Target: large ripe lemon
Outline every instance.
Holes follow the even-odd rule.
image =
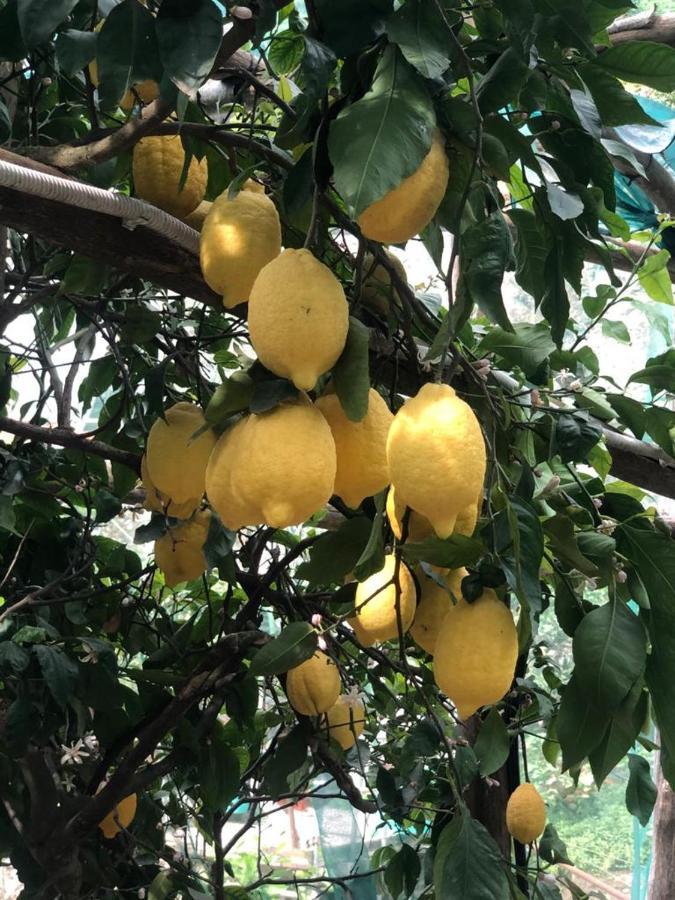
[[[182,503],[176,503],[169,497],[158,490],[152,481],[147,466],[147,459],[144,453],[141,459],[141,477],[145,493],[144,508],[150,511],[162,512],[166,515],[180,519],[187,519],[199,505],[201,498],[192,498]]]
[[[343,695],[327,710],[322,724],[322,728],[329,738],[336,740],[343,750],[349,750],[354,744],[363,731],[365,722],[365,714],[363,702],[359,699],[348,695]]]
[[[135,817],[137,806],[137,797],[135,793],[122,799],[112,811],[99,823],[98,827],[102,832],[106,839],[113,839],[123,828],[127,828],[131,823]]]
[[[228,432],[220,439],[208,467],[206,483],[209,500],[225,523],[240,522],[239,526],[264,524],[278,528],[300,524],[324,506],[332,494],[336,468],[335,444],[328,423],[318,410],[305,398],[297,402],[283,404],[266,413],[247,416],[228,439]]]
[[[414,641],[424,650],[433,656],[435,650],[436,642],[442,623],[453,602],[450,595],[451,591],[455,597],[459,596],[458,591],[458,586],[453,578],[453,585],[442,586],[419,570],[417,574],[420,588],[420,597],[415,614],[414,620],[410,628],[410,634]]]
[[[349,507],[357,508],[365,497],[373,495],[384,489],[389,482],[389,476],[386,453],[386,440],[393,416],[380,394],[371,387],[368,397],[368,409],[364,418],[358,423],[348,419],[336,394],[326,394],[317,400],[316,405],[328,422],[336,445],[337,463],[334,491]]]
[[[178,504],[183,504],[195,498],[201,498],[204,491],[206,465],[216,441],[214,433],[207,424],[201,409],[189,402],[180,402],[165,411],[165,419],[157,419],[151,428],[148,437],[146,449],[147,472],[152,482],[158,490]]]
[[[225,307],[230,308],[248,300],[255,280],[262,268],[278,256],[281,250],[281,229],[278,213],[271,199],[257,189],[259,185],[249,180],[238,194],[230,199],[227,190],[215,200],[202,228],[200,244],[200,260],[202,272],[207,283],[215,292],[222,295]]]
[[[429,151],[416,171],[388,193],[365,209],[358,218],[358,223],[365,237],[381,242],[392,244],[403,243],[420,233],[433,218],[444,196],[449,176],[448,162],[441,133],[436,129]]]
[[[199,161],[193,157],[190,162],[186,178],[181,190],[180,181],[185,161],[185,154],[181,140],[177,135],[143,137],[134,147],[132,167],[135,195],[179,218],[183,218],[196,209],[204,198],[208,175],[206,157]]]
[[[357,637],[362,634],[367,644],[399,637],[397,602],[399,608],[402,634],[407,632],[414,618],[416,603],[416,592],[413,578],[407,566],[401,561],[398,567],[398,582],[395,582],[396,564],[396,557],[392,554],[386,557],[383,568],[358,585],[355,597],[355,613],[353,618],[358,624]]]
[[[485,589],[482,595],[471,604],[462,598],[450,607],[439,630],[434,651],[434,674],[437,685],[454,703],[461,719],[467,719],[482,706],[498,702],[508,691],[512,683],[518,652],[517,632],[511,612],[491,589]]]
[[[211,516],[210,510],[196,512],[193,518],[168,531],[156,540],[154,547],[155,562],[164,575],[166,586],[173,587],[180,583],[196,579],[207,570],[207,561],[203,549],[207,538]]]
[[[247,454],[241,450],[248,431],[249,417],[247,416],[226,430],[218,440],[209,459],[206,472],[206,491],[209,501],[218,514],[226,528],[236,531],[247,525],[259,524],[262,520],[262,513],[257,504],[245,499],[238,488],[240,474],[247,465]]]
[[[314,656],[287,672],[286,683],[286,694],[291,705],[298,713],[308,716],[316,716],[326,712],[337,701],[341,686],[339,671],[334,662],[323,651],[317,651]]]
[[[506,822],[509,833],[521,844],[528,844],[539,838],[544,833],[547,818],[546,809],[543,799],[534,785],[526,781],[518,786],[508,799],[506,810]]]
[[[289,379],[301,390],[313,390],[319,376],[331,369],[344,349],[348,328],[348,306],[342,286],[330,269],[314,257],[310,251],[287,249],[262,269],[255,281],[249,297],[248,322],[251,341],[261,363],[276,374]]]
[[[396,502],[409,507],[427,518],[440,538],[447,538],[454,532],[459,514],[476,501],[483,484],[486,465],[486,450],[480,426],[472,408],[458,397],[449,385],[427,383],[423,386],[415,397],[407,400],[395,416],[388,435],[387,452],[391,482],[396,490]]]

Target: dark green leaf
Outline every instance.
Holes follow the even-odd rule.
[[[278,637],[274,638],[257,652],[252,661],[249,672],[254,675],[271,675],[283,673],[305,661],[313,655],[317,647],[317,634],[315,630],[308,622],[294,622],[284,628]]]
[[[331,125],[328,142],[337,189],[357,217],[367,207],[381,198],[419,168],[430,147],[435,121],[433,106],[423,81],[405,61],[394,46],[390,44],[385,51],[378,66],[371,89],[362,99],[343,110]]]
[[[580,412],[578,413],[565,413],[559,416],[556,423],[554,448],[559,454],[562,462],[580,462],[585,460],[589,451],[600,440],[602,432],[599,426],[591,422],[587,414]]]
[[[85,65],[93,59],[96,53],[96,34],[90,31],[80,31],[73,29],[67,29],[59,34],[55,45],[56,57],[60,70],[68,77],[83,69]]]
[[[193,0],[188,5],[181,0],[163,0],[156,21],[156,30],[160,57],[166,73],[181,91],[188,94],[201,85],[209,74],[222,40],[223,24],[222,14],[213,0]]]
[[[297,570],[297,577],[306,580],[312,585],[321,586],[339,583],[348,573],[352,572],[367,544],[372,527],[372,522],[363,515],[344,520],[336,531],[323,533],[312,546],[309,552],[309,561],[301,564]]]
[[[493,707],[481,725],[480,730],[473,749],[479,761],[479,771],[482,776],[490,775],[499,769],[505,762],[508,757],[510,746],[510,740],[506,726],[497,708]]]
[[[40,728],[41,723],[38,711],[28,697],[19,697],[11,703],[6,715],[4,733],[4,737],[12,754],[22,755],[25,751],[31,738]]]
[[[598,113],[603,124],[608,127],[639,123],[649,125],[654,124],[654,120],[644,111],[636,98],[623,87],[620,81],[597,65],[590,64],[583,67],[580,73],[593,97]]]
[[[65,706],[72,697],[78,677],[78,665],[60,649],[49,645],[35,645],[35,652],[47,686],[58,705]]]
[[[290,784],[290,776],[304,765],[308,750],[305,729],[299,724],[281,739],[274,753],[263,769],[263,788],[274,798],[288,791]]]
[[[167,525],[165,515],[157,513],[152,516],[150,522],[137,528],[134,535],[134,544],[141,544],[153,541],[162,536],[167,531]]]
[[[657,789],[652,779],[649,760],[636,754],[629,754],[628,758],[629,764],[629,778],[626,790],[626,806],[629,812],[638,819],[642,827],[646,827],[651,816],[657,797]]]
[[[404,843],[399,851],[388,862],[383,875],[385,884],[393,900],[398,900],[399,897],[408,898],[412,896],[421,870],[421,865],[418,855],[410,845]]]
[[[443,830],[438,841],[433,868],[433,880],[436,898],[444,900],[505,900],[510,896],[502,860],[498,847],[483,825],[472,818],[466,810],[462,809]]]
[[[30,661],[30,657],[27,651],[14,642],[5,640],[0,643],[0,666],[4,669],[8,668],[18,674],[27,667]]]
[[[229,744],[223,726],[217,722],[213,731],[200,747],[200,759],[198,767],[198,779],[200,787],[200,793],[206,809],[212,813],[224,811],[227,805],[237,794],[239,787],[240,768],[238,756]]]
[[[25,45],[29,49],[43,43],[49,39],[57,28],[66,18],[77,4],[78,0],[18,0],[17,7],[18,20]]]
[[[503,215],[499,212],[494,212],[487,218],[466,230],[462,236],[462,252],[460,257],[462,281],[463,286],[471,299],[489,318],[506,331],[511,331],[512,327],[505,309],[501,290],[504,273],[511,260],[512,248],[510,234]]]
[[[576,569],[589,577],[595,577],[599,571],[596,565],[581,553],[578,546],[572,521],[564,515],[557,515],[543,523],[543,529],[549,540],[556,557],[570,567]]]
[[[0,10],[0,59],[17,62],[25,57],[27,50],[22,37],[18,19],[17,0],[8,0],[7,4]]]
[[[354,317],[350,317],[348,334],[344,350],[333,369],[333,380],[340,403],[346,415],[351,421],[360,422],[368,411],[368,396],[370,387],[369,364],[369,329]]]
[[[137,0],[125,0],[110,12],[98,36],[96,54],[99,81],[99,94],[104,105],[116,106],[132,84],[145,79],[159,77],[160,72],[155,33],[155,20],[149,11]]]
[[[384,30],[384,17],[391,7],[389,0],[344,0],[338,5],[332,0],[314,0],[314,6],[319,22],[319,30],[322,36],[322,40],[340,56],[350,56],[373,42]]]
[[[15,527],[15,505],[12,496],[2,495],[0,497],[0,529],[12,532]]]
[[[545,277],[545,269],[549,248],[546,232],[543,225],[532,212],[522,209],[514,209],[509,212],[509,216],[516,226],[517,234],[515,247],[516,263],[516,280],[525,291],[532,295],[536,303],[540,302],[546,290]]]
[[[646,85],[660,91],[669,92],[675,82],[675,49],[668,45],[649,41],[629,41],[624,43],[616,44],[606,49],[598,56],[596,64],[623,81]]]
[[[551,326],[552,338],[558,347],[562,346],[564,336],[569,316],[569,300],[565,285],[565,268],[564,264],[565,246],[560,236],[558,235],[545,260],[543,275],[543,291],[541,301],[541,311]]]
[[[250,412],[258,414],[263,413],[274,408],[284,401],[297,398],[299,392],[291,382],[284,379],[273,379],[256,381],[252,397],[249,406]]]
[[[246,410],[251,402],[254,391],[254,384],[251,378],[245,373],[241,372],[233,375],[216,388],[205,410],[205,417],[208,423],[215,426],[223,424],[233,414]]]
[[[495,112],[516,99],[529,74],[529,69],[514,49],[509,47],[501,55],[478,84],[476,93],[479,105],[482,113]]]
[[[602,741],[588,756],[596,785],[599,789],[607,776],[624,757],[633,746],[642,728],[648,709],[648,695],[641,680],[634,687],[612,716]]]
[[[521,497],[512,497],[505,508],[494,519],[494,544],[510,588],[514,591],[523,607],[537,614],[541,609],[541,590],[539,574],[544,547],[543,531],[538,518],[532,506]]]
[[[616,709],[627,695],[644,670],[646,659],[646,644],[644,631],[639,619],[621,600],[615,599],[587,614],[575,631],[573,642],[575,677],[580,687],[587,695],[590,702],[610,710]]]
[[[369,537],[366,545],[355,565],[353,571],[354,577],[361,582],[371,575],[381,570],[384,564],[385,551],[384,544],[383,524],[385,503],[385,491],[375,496],[376,515],[373,520]]]
[[[532,376],[556,348],[550,337],[550,328],[544,323],[533,324],[520,323],[513,326],[512,332],[497,328],[492,329],[483,339],[476,350],[477,355],[482,355],[488,352],[496,353],[512,368],[516,366],[520,367],[526,376]]]
[[[629,428],[638,439],[642,439],[645,432],[645,409],[643,404],[633,399],[622,394],[606,394],[607,398],[611,405],[615,410],[618,419],[621,423]]]
[[[553,864],[564,863],[571,864],[566,845],[558,835],[554,826],[549,823],[546,827],[539,843],[539,851],[542,859]]]
[[[406,60],[425,77],[430,79],[439,78],[448,69],[450,62],[448,52],[447,27],[434,3],[429,3],[424,0],[409,0],[387,21],[387,33],[390,41],[398,45]]]
[[[610,720],[610,714],[607,710],[598,708],[591,703],[584,689],[573,675],[570,681],[565,688],[557,719],[557,733],[562,752],[563,771],[578,765],[599,745],[603,738]]]
[[[485,548],[481,541],[461,535],[454,535],[444,540],[434,536],[427,538],[422,542],[405,543],[402,547],[403,558],[409,563],[424,562],[445,568],[456,568],[475,565],[484,553]]]
[[[335,55],[329,47],[313,38],[303,34],[305,48],[301,66],[302,83],[306,94],[317,99],[323,95],[327,88],[337,63]]]

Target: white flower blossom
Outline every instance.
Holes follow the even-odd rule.
[[[67,765],[74,764],[81,765],[84,758],[89,757],[90,753],[85,750],[85,742],[80,738],[77,742],[69,747],[62,744],[61,749],[62,753],[60,761],[61,765]]]

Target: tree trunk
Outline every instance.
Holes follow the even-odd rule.
[[[675,854],[675,795],[664,776],[659,762],[657,769],[656,780],[658,794],[654,812],[652,861],[648,900],[671,900],[675,895],[675,868],[674,864]]]

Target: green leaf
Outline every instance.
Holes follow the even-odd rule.
[[[385,490],[375,497],[376,514],[373,520],[368,541],[361,555],[354,566],[353,572],[354,576],[358,581],[362,581],[371,575],[381,570],[384,564],[385,551],[384,544],[383,523],[385,503]]]
[[[675,79],[675,49],[665,44],[648,41],[639,41],[635,40],[614,45],[600,53],[595,64],[625,82],[643,84],[663,92],[671,92]]]
[[[410,845],[404,843],[401,848],[388,862],[383,875],[384,882],[391,897],[396,900],[400,897],[407,898],[413,896],[415,887],[421,871],[421,863],[418,855]]]
[[[208,423],[215,426],[223,424],[226,420],[234,414],[248,409],[254,394],[254,382],[245,372],[238,372],[218,386],[211,397],[205,411],[205,417]]]
[[[326,532],[317,539],[309,551],[309,561],[301,563],[296,572],[298,578],[306,580],[313,586],[324,586],[341,582],[348,573],[352,572],[367,545],[372,528],[372,522],[363,515],[344,520],[335,532]]]
[[[96,55],[97,34],[90,31],[80,31],[73,29],[67,29],[58,35],[55,45],[56,58],[60,71],[67,76],[72,76],[84,68]]]
[[[599,571],[596,565],[581,553],[575,538],[575,533],[572,521],[566,516],[559,514],[543,522],[543,529],[549,540],[552,548],[557,558],[570,567],[578,570],[588,577],[595,577]]]
[[[498,847],[483,825],[471,817],[464,807],[442,831],[437,845],[433,869],[433,881],[436,900],[506,900],[510,895],[501,857]]]
[[[562,751],[563,771],[578,765],[599,745],[603,738],[610,720],[610,711],[594,706],[574,674],[563,692],[557,719],[557,733]]]
[[[420,542],[405,543],[401,549],[403,557],[409,563],[424,562],[445,568],[456,568],[475,565],[485,552],[484,544],[479,540],[458,534],[442,540],[434,535]]]
[[[66,18],[76,6],[78,0],[18,0],[17,7],[18,20],[25,45],[30,49],[48,40],[57,28]]]
[[[638,439],[642,439],[646,429],[645,418],[645,410],[644,405],[633,399],[622,394],[606,394],[607,398],[617,415],[618,421],[629,428]]]
[[[398,45],[405,59],[426,78],[432,79],[441,77],[450,65],[448,51],[447,28],[435,4],[420,0],[409,0],[387,21],[387,33],[390,41]]]
[[[542,313],[550,324],[552,337],[557,346],[561,348],[569,316],[569,299],[565,285],[565,267],[564,260],[566,247],[562,237],[558,234],[546,257],[543,274],[543,283],[544,287],[540,304]]]
[[[549,251],[549,244],[543,224],[534,213],[521,209],[514,209],[509,211],[509,217],[516,226],[517,234],[515,246],[516,264],[516,279],[519,285],[539,303],[544,295],[546,287],[544,272]]]
[[[518,366],[529,377],[535,374],[542,364],[555,351],[555,345],[551,339],[550,329],[546,323],[541,322],[534,325],[530,324],[520,323],[513,326],[513,333],[499,328],[492,329],[483,339],[476,350],[477,355],[483,355],[487,352],[497,353],[511,368]]]
[[[200,794],[207,810],[212,813],[224,810],[231,800],[236,796],[239,789],[240,765],[238,756],[229,744],[226,733],[222,725],[218,721],[212,732],[200,746],[200,758],[197,771]]]
[[[513,48],[509,47],[501,55],[478,84],[476,92],[477,99],[482,113],[495,112],[516,99],[519,92],[529,75],[529,69]]]
[[[571,864],[566,845],[558,835],[554,826],[548,823],[539,843],[539,851],[542,859],[553,864],[564,863]]]
[[[510,234],[504,218],[501,212],[496,211],[487,218],[466,230],[462,236],[462,251],[460,258],[462,285],[473,302],[477,304],[489,318],[506,331],[511,331],[512,327],[504,306],[501,288],[505,271],[511,259],[512,249]]]
[[[637,615],[631,612],[624,602],[616,598],[587,614],[575,631],[573,642],[573,650],[575,665],[575,677],[582,690],[586,692],[591,703],[612,710],[619,706],[643,672],[646,661],[646,643],[644,630]]]
[[[117,105],[129,87],[136,82],[149,78],[158,78],[161,72],[155,34],[155,20],[149,11],[137,0],[126,0],[111,10],[98,36],[96,54],[99,80],[99,94],[104,105],[113,106]]]
[[[0,495],[0,529],[7,531],[13,532],[15,528],[15,504],[12,496]]]
[[[482,776],[490,775],[499,769],[507,760],[511,742],[504,722],[496,707],[493,707],[481,724],[480,730],[473,748],[479,762],[479,771]]]
[[[631,375],[629,382],[636,382],[649,385],[653,391],[665,390],[675,394],[675,349],[671,348],[664,353],[649,359],[645,368]]]
[[[626,124],[636,124],[655,125],[654,121],[644,110],[636,98],[624,88],[619,80],[599,66],[592,63],[580,68],[579,73],[590,91],[602,123],[607,127],[620,126]]]
[[[0,666],[4,669],[8,668],[17,674],[26,669],[30,661],[30,657],[27,651],[13,641],[3,640],[0,644]]]
[[[249,408],[252,413],[259,414],[274,408],[284,401],[297,398],[298,392],[294,385],[285,379],[277,378],[255,381],[254,391],[249,404]]]
[[[304,33],[303,37],[305,49],[301,67],[301,76],[305,94],[314,99],[318,99],[325,93],[337,64],[336,56],[329,47]]]
[[[625,801],[628,811],[639,820],[642,827],[646,827],[651,816],[657,797],[657,789],[652,779],[649,761],[643,757],[636,754],[629,754],[628,758],[629,764],[629,778],[626,789]]]
[[[589,761],[598,790],[607,776],[624,757],[633,746],[640,732],[648,710],[648,694],[643,684],[640,680],[613,714],[601,743],[589,754]]]
[[[78,665],[60,649],[49,645],[35,645],[35,652],[46,684],[54,698],[60,706],[65,707],[73,695],[78,676]]]
[[[19,697],[10,704],[6,715],[4,731],[4,737],[10,751],[14,755],[22,755],[25,751],[31,738],[41,728],[41,719],[38,711],[28,697]]]
[[[17,0],[8,0],[7,4],[0,10],[0,59],[17,62],[26,56],[27,49],[22,38],[18,19]]]
[[[605,319],[601,320],[601,328],[603,335],[618,341],[629,344],[631,343],[631,336],[624,322]]]
[[[317,647],[317,634],[315,630],[308,622],[294,622],[284,628],[279,635],[264,646],[258,651],[251,662],[250,671],[252,675],[271,675],[284,673],[308,659],[313,655]]]
[[[181,91],[188,94],[201,85],[209,75],[222,40],[223,24],[222,14],[213,0],[193,0],[188,5],[181,0],[163,0],[156,21],[156,29],[160,58],[166,73]]]
[[[590,420],[588,414],[581,412],[576,413],[564,413],[558,417],[555,430],[554,450],[559,453],[562,462],[584,462],[589,450],[600,440],[602,433],[601,428]]]
[[[384,30],[384,16],[390,9],[390,3],[379,0],[341,0],[339,5],[332,0],[314,0],[314,6],[319,23],[319,31],[322,36],[322,40],[340,56],[347,57],[352,55],[362,48],[371,44]]]
[[[295,31],[288,30],[276,34],[269,45],[268,54],[269,61],[275,72],[280,75],[291,73],[301,63],[305,50],[305,43],[303,35]]]
[[[303,766],[307,758],[308,747],[305,729],[299,724],[281,739],[274,753],[263,769],[263,789],[274,798],[288,791],[292,774]]]
[[[356,318],[350,315],[348,335],[343,352],[333,368],[333,380],[340,403],[349,421],[360,422],[368,411],[368,396],[370,387],[369,364],[369,329]]]
[[[423,82],[392,44],[385,49],[378,66],[371,89],[362,99],[344,109],[331,126],[328,141],[329,152],[334,166],[334,179],[338,190],[356,217],[374,202],[380,199],[418,169],[429,150],[435,125],[433,105]]]
[[[667,249],[663,249],[648,256],[638,270],[638,278],[641,285],[650,298],[658,302],[672,305],[673,301],[672,284],[670,274],[667,267],[671,257]]]
[[[522,606],[534,613],[540,612],[541,606],[541,590],[539,574],[544,547],[544,539],[541,524],[532,506],[522,498],[514,496],[508,500],[507,507],[498,513],[494,521],[494,549],[504,570],[509,586],[516,594]]]
[[[584,203],[578,195],[570,192],[558,184],[546,183],[546,192],[551,210],[556,216],[564,221],[576,218],[584,212]]]
[[[646,680],[650,691],[663,745],[671,758],[675,757],[675,705],[672,701],[673,672],[675,672],[675,542],[666,534],[649,529],[623,524],[617,529],[617,546],[620,552],[630,560],[636,568],[648,593],[651,609],[646,621],[652,646],[647,663]]]

